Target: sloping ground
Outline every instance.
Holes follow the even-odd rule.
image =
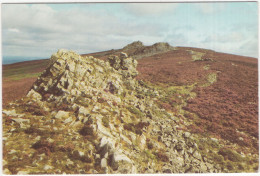
[[[17,99],[19,99],[27,93],[30,89],[32,84],[37,78],[40,74],[48,65],[48,59],[44,60],[27,61],[19,63],[4,65],[3,68],[3,104],[4,106],[8,103]],[[149,56],[157,53],[161,53],[174,49],[169,44],[165,43],[157,43],[151,46],[144,46],[142,42],[138,41],[130,44],[121,49],[114,49],[107,51],[99,52],[88,54],[82,54],[82,56],[93,56],[100,59],[105,60],[111,55],[120,55],[121,52],[125,52],[135,59],[139,59],[145,56]],[[16,89],[16,83],[21,89]]]
[[[194,93],[190,93],[191,87],[184,88],[171,86],[167,89],[152,86],[135,79],[138,73],[136,69],[137,61],[123,53],[119,57],[115,56],[109,57],[107,62],[91,57],[82,57],[75,53],[60,49],[57,53],[53,54],[50,60],[50,66],[44,71],[33,85],[27,96],[7,106],[3,111],[3,168],[5,174],[70,174],[103,173],[181,173],[194,172],[198,173],[207,172],[232,172],[227,167],[213,161],[210,157],[203,155],[199,146],[198,135],[179,130],[185,126],[180,124],[181,118],[158,107],[156,100],[167,98],[168,93],[173,91],[178,94],[184,94],[191,98]],[[252,167],[238,169],[240,170],[250,172]],[[249,165],[243,158],[240,162]],[[232,152],[232,156],[238,157],[236,153]]]
[[[3,65],[3,77],[5,78],[9,78],[13,76],[21,75],[29,73],[37,73],[43,71],[43,68],[47,66],[48,62],[48,59],[43,60],[27,61],[24,62],[16,63],[13,64]]]
[[[3,94],[2,96],[3,106],[5,107],[8,103],[12,101],[17,100],[23,97],[27,94],[31,87],[34,82],[36,81],[37,77],[34,77],[30,78],[25,78],[18,80],[10,80],[5,78],[3,79],[2,90]]]
[[[187,101],[187,105],[183,109],[191,113],[185,117],[188,119],[192,119],[193,123],[186,129],[192,132],[214,136],[215,138],[227,140],[226,146],[244,153],[258,154],[258,74],[257,59],[221,53],[195,48],[185,48],[179,47],[178,50],[143,58],[139,62],[138,70],[141,74],[137,78],[149,81],[156,84],[177,85],[182,86],[196,84],[192,92],[196,93],[195,97]],[[176,97],[170,98],[163,105],[173,111],[173,105],[176,101]],[[197,55],[201,56],[197,60],[192,56]],[[234,143],[238,145],[229,145]]]
[[[212,86],[206,87],[199,87],[194,90],[198,96],[194,99],[188,102],[187,110],[195,112],[199,115],[200,119],[198,126],[205,130],[220,136],[220,137],[239,144],[240,145],[253,147],[258,150],[258,85],[257,60],[253,58],[248,58],[235,56],[224,54],[217,54],[212,57],[216,62],[210,66],[210,70],[218,72],[217,80]]]
[[[171,46],[167,43],[163,42],[159,42],[154,44],[150,46],[147,46],[143,45],[143,43],[139,41],[138,41],[128,44],[128,45],[121,49],[114,49],[107,51],[100,52],[87,54],[83,54],[83,56],[93,56],[98,58],[104,60],[110,55],[120,55],[121,52],[125,52],[126,53],[133,58],[138,60],[139,59],[143,59],[141,58],[146,57],[165,52],[174,50],[177,48]]]
[[[258,78],[257,59],[215,52],[210,50],[196,48],[178,47],[173,50],[162,53],[146,56],[139,60],[137,69],[139,72],[137,79],[143,80],[142,84],[152,86],[160,92],[164,92],[162,97],[158,97],[157,102],[160,107],[165,109],[177,117],[174,125],[178,131],[189,131],[202,137],[198,142],[200,152],[215,163],[221,164],[223,172],[251,172],[258,169]],[[109,51],[90,54],[105,61],[109,54],[114,54],[118,55],[122,50],[111,50]],[[131,52],[136,52],[135,47],[130,47]],[[10,92],[10,95],[19,93],[13,89],[14,93]],[[28,90],[32,84],[28,82]],[[44,66],[42,65],[38,67],[43,70]],[[7,82],[4,81],[3,88]],[[150,96],[149,92],[144,94]],[[24,92],[20,92],[24,95]]]
[[[13,64],[3,65],[2,69],[2,74],[3,78],[2,87],[3,95],[2,93],[3,106],[7,105],[9,102],[22,98],[30,89],[32,85],[43,70],[47,67],[48,63],[48,60],[36,60],[34,61],[29,61],[18,63]]]

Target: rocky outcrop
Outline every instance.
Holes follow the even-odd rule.
[[[214,60],[211,58],[205,57],[204,55],[206,54],[204,52],[200,52],[191,50],[187,50],[191,55],[193,61],[209,61],[213,62]]]
[[[140,48],[144,47],[143,43],[140,41],[136,41],[132,43],[127,45],[122,49],[126,51],[128,50],[131,50]]]
[[[161,53],[173,50],[175,50],[175,48],[171,46],[167,43],[162,42],[156,43],[150,46],[145,46],[139,41],[135,42],[132,42],[134,43],[130,44],[123,48],[123,51],[128,53],[129,55],[130,56],[136,59],[139,59],[143,57],[146,57]]]
[[[214,165],[201,155],[193,135],[176,129],[176,117],[157,106],[156,99],[161,96],[161,92],[152,87],[147,86],[141,81],[134,80],[138,73],[136,69],[137,61],[125,53],[121,53],[120,56],[110,56],[108,61],[103,61],[90,56],[82,57],[75,52],[64,50],[60,50],[51,56],[49,67],[38,78],[25,98],[13,103],[3,111],[4,116],[3,135],[3,163],[4,173],[21,174],[55,174],[116,173],[174,173],[197,172],[217,172],[221,171],[218,165]],[[157,44],[153,50],[158,51],[165,48],[172,49],[168,44]]]

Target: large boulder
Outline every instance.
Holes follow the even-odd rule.
[[[128,56],[126,53],[122,52],[121,51],[120,56],[110,56],[108,59],[110,66],[117,70],[120,70],[122,75],[127,78],[128,77],[136,77],[138,75],[138,71],[136,69],[137,65],[137,61],[134,59]]]

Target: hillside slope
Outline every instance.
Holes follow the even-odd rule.
[[[28,61],[24,62],[5,65],[3,65],[2,70],[3,82],[2,87],[3,95],[2,93],[3,106],[7,105],[9,102],[20,99],[21,98],[27,94],[30,89],[32,85],[43,70],[47,67],[48,63],[49,60],[38,60],[34,61]]]
[[[64,163],[57,164],[47,163],[43,161],[29,171],[25,169],[36,158],[44,153],[53,159],[69,160],[81,167],[89,167],[80,173],[170,173],[193,172],[255,172],[258,168],[258,77],[257,59],[215,52],[211,50],[183,47],[172,47],[165,43],[161,43],[150,46],[145,46],[140,42],[135,42],[121,49],[90,54],[103,61],[84,55],[94,70],[89,70],[92,76],[86,81],[82,80],[87,85],[73,83],[70,89],[71,80],[77,80],[79,76],[73,77],[71,72],[89,68],[81,66],[74,70],[64,65],[65,62],[56,63],[58,58],[66,59],[60,52],[56,54],[57,58],[52,57],[51,62],[43,61],[34,64],[36,74],[44,70],[46,66],[51,65],[34,84],[31,89],[41,94],[30,93],[28,97],[11,105],[4,101],[5,108],[4,115],[4,131],[19,127],[15,132],[7,135],[13,140],[19,140],[11,134],[19,134],[22,138],[31,136],[32,140],[25,143],[29,151],[35,154],[35,158],[29,157],[20,150],[18,145],[9,144],[5,146],[4,153],[11,153],[4,156],[7,161],[12,162],[5,165],[6,171],[13,173],[62,173],[58,170],[68,173],[77,173],[81,169],[71,170],[63,169]],[[119,145],[113,150],[120,150],[128,159],[128,169],[124,171],[120,169],[120,161],[115,168],[115,152],[110,153],[114,158],[108,159],[96,158],[96,154],[103,156],[97,146],[101,146],[104,136],[108,137],[107,128],[113,136],[123,134],[127,136],[128,140],[123,136],[120,142],[115,139]],[[61,131],[57,133],[52,130],[47,130],[42,120],[35,121],[36,116],[54,119],[59,112],[72,115],[70,119],[56,120],[52,127],[59,127]],[[85,141],[90,146],[95,146],[96,150],[91,150],[93,154],[87,154],[87,160],[74,153],[85,151],[84,146],[79,146],[75,137]],[[16,77],[24,81],[28,78],[19,72],[12,77],[7,74],[10,66],[4,66],[3,90],[10,82],[11,78]],[[106,70],[105,75],[114,75],[118,80],[105,89],[99,87],[109,78],[103,75],[102,70]],[[63,135],[64,143],[55,144],[49,141],[59,141],[60,135],[67,127],[71,128],[69,138]],[[87,114],[81,114],[74,108],[79,105],[87,109],[93,117],[91,122],[86,122],[89,118]],[[128,58],[122,51],[127,52],[139,61],[137,67],[129,65]],[[107,109],[114,117],[108,117],[97,110],[92,111],[96,103],[99,109]],[[20,154],[28,163],[26,165],[9,159]],[[76,98],[82,94],[82,90],[93,90],[92,95],[83,96],[84,101]],[[17,124],[17,117],[22,118],[26,121],[34,122],[34,126],[26,124]],[[126,79],[121,77],[129,75],[128,69],[135,72],[135,68],[139,73],[137,77],[131,76]],[[85,116],[88,117],[83,122],[74,128],[70,126]],[[72,54],[71,59],[75,59],[76,64],[83,62],[77,54]],[[125,146],[129,139],[137,153],[132,151],[131,147]],[[21,69],[28,73],[33,70],[25,67],[19,67],[11,66]],[[126,59],[127,67],[122,67],[122,58]],[[29,91],[32,84],[26,81]],[[63,73],[59,72],[60,68],[67,70]],[[45,165],[56,168],[45,169]],[[107,108],[108,99],[112,101]],[[120,126],[124,128],[124,132],[120,131]],[[95,84],[90,78],[97,80]],[[99,132],[88,133],[92,130]],[[118,55],[111,58],[111,54]],[[104,117],[97,117],[98,113]],[[53,76],[48,76],[50,71]],[[97,92],[92,89],[97,87]],[[24,91],[20,96],[25,96]],[[73,142],[72,146],[66,145]],[[110,65],[116,71],[112,71]],[[30,79],[36,79],[36,75]],[[54,81],[63,83],[60,85]],[[26,113],[28,117],[21,115]],[[142,156],[142,160],[136,156]],[[54,111],[51,115],[49,110]],[[42,135],[47,131],[47,135]]]
[[[243,146],[251,146],[257,154],[258,148],[258,74],[257,59],[202,50],[195,50],[184,48],[177,50],[145,58],[139,61],[139,71],[144,74],[139,75],[138,79],[144,79],[156,84],[161,83],[169,85],[178,85],[182,86],[196,84],[193,90],[196,94],[195,98],[188,101],[184,109],[196,114],[188,118],[193,118],[195,122],[191,127],[193,132],[204,132],[213,133],[216,137],[225,139]],[[169,96],[169,101],[165,103],[169,105],[169,110],[174,108],[170,106],[177,100],[173,97],[171,101]],[[195,54],[201,56],[201,60],[194,60]]]

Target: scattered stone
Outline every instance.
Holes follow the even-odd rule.
[[[58,110],[58,112],[55,116],[56,119],[65,119],[69,118],[70,113],[65,111],[60,110],[59,112]]]
[[[49,165],[45,165],[43,169],[46,170],[52,169],[53,167]]]
[[[27,97],[31,98],[35,100],[39,100],[38,101],[42,99],[42,98],[41,94],[40,94],[32,89],[28,92]]]
[[[184,146],[184,144],[180,142],[178,142],[175,147],[177,151],[179,151],[183,150]]]
[[[19,171],[18,170],[17,175],[28,175],[30,173],[27,171]]]
[[[17,114],[16,115],[16,110],[14,109],[12,110],[3,110],[3,113],[9,116],[16,116]]]
[[[191,134],[190,132],[187,132],[183,133],[183,135],[184,138],[188,138],[192,135]]]
[[[73,165],[75,163],[73,162],[69,159],[67,159],[67,165]]]
[[[102,158],[101,163],[101,168],[106,168],[107,166],[107,159],[106,158]]]
[[[12,120],[20,124],[22,123],[26,123],[24,122],[29,123],[30,123],[30,120],[28,119],[16,118],[12,118]]]
[[[6,167],[3,171],[3,174],[9,175],[13,175],[12,174]]]

